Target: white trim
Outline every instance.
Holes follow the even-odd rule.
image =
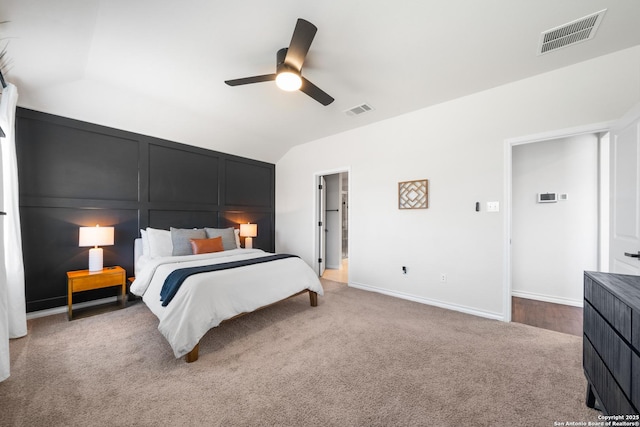
[[[580,126],[535,134],[506,139],[504,142],[513,146],[530,143],[557,139],[587,134],[609,131],[616,121],[609,121],[588,125]]]
[[[547,295],[534,293],[523,291],[512,291],[512,296],[525,299],[529,299],[557,304],[566,305],[576,307],[583,307],[583,300],[577,300],[566,298]]]
[[[68,309],[68,306],[63,306],[37,311],[27,313],[27,320],[49,316],[58,314],[67,313]],[[94,300],[73,304],[73,310],[78,309],[105,304],[112,303],[117,301],[117,296],[116,296]]]
[[[505,237],[503,250],[505,263],[503,267],[504,295],[504,308],[503,317],[505,321],[511,322],[511,296],[513,296],[511,278],[511,250],[512,216],[512,151],[514,146],[531,143],[563,138],[585,134],[607,132],[614,126],[615,121],[610,121],[592,124],[528,135],[524,136],[504,139],[504,160],[505,164],[504,171],[504,206],[505,210],[504,225]]]
[[[504,169],[505,173],[504,184],[503,204],[505,212],[504,218],[503,229],[504,242],[503,253],[504,264],[503,269],[503,314],[502,319],[506,322],[511,322],[512,314],[511,287],[511,245],[512,223],[512,204],[511,200],[512,188],[512,149],[515,143],[511,143],[507,140],[504,147]]]
[[[497,313],[479,310],[469,307],[417,296],[400,292],[393,291],[355,282],[349,282],[347,286],[359,289],[378,293],[427,305],[434,306],[480,317],[501,321],[503,317],[501,313]]]

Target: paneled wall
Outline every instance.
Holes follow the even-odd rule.
[[[129,276],[133,275],[133,241],[139,234],[139,229],[149,226],[157,228],[230,227],[245,222],[258,223],[258,235],[254,240],[254,246],[269,251],[275,250],[275,166],[271,164],[20,108],[17,113],[17,150],[20,187],[20,208],[25,268],[27,312],[65,305],[67,292],[66,271],[88,268],[88,248],[78,248],[78,227],[98,225],[115,227],[115,244],[104,248],[104,265],[119,265],[126,269]],[[73,301],[115,295],[115,288],[82,293]]]

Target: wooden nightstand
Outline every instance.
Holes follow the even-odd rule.
[[[84,291],[97,289],[118,286],[122,288],[119,297],[120,303],[123,308],[126,305],[127,295],[126,287],[127,283],[125,270],[118,265],[113,267],[107,267],[100,271],[92,272],[85,270],[71,271],[67,272],[68,284],[68,319],[72,320],[73,316],[72,311],[72,298],[74,293]]]

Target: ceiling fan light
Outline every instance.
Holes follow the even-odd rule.
[[[294,91],[300,89],[302,81],[299,75],[293,72],[289,71],[284,71],[277,74],[276,83],[279,88],[285,91]]]

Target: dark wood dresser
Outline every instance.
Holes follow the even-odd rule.
[[[584,272],[584,281],[583,368],[588,382],[586,402],[587,406],[593,407],[597,399],[603,412],[608,415],[638,414],[640,407],[640,276],[636,276],[593,272]]]

